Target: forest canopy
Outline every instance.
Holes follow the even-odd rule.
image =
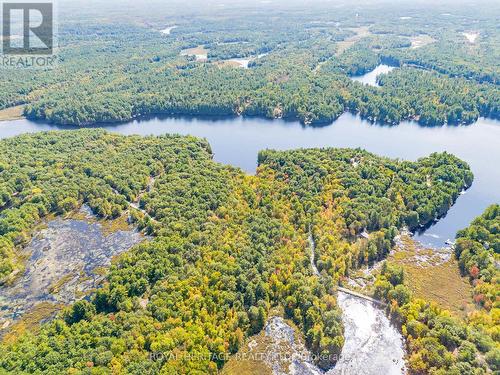
[[[228,355],[237,351],[246,338],[262,329],[272,308],[278,308],[300,328],[309,349],[325,358],[333,358],[340,353],[344,342],[341,315],[336,302],[335,285],[352,270],[386,256],[400,227],[423,225],[447,211],[462,189],[472,182],[472,174],[467,164],[448,153],[433,154],[414,162],[382,158],[362,150],[322,149],[287,151],[263,151],[259,156],[258,175],[250,176],[237,169],[213,162],[209,144],[197,138],[168,135],[157,137],[119,136],[100,130],[81,130],[69,132],[53,132],[25,135],[0,141],[1,189],[0,239],[7,250],[2,253],[2,276],[6,278],[23,265],[18,253],[33,234],[33,226],[49,214],[59,215],[88,204],[96,215],[107,218],[125,215],[152,238],[121,255],[111,266],[103,283],[95,293],[65,309],[53,321],[43,324],[39,333],[27,332],[0,345],[0,368],[11,373],[36,372],[51,374],[57,372],[125,372],[138,374],[164,372],[214,373],[225,364]],[[323,278],[315,277],[310,267],[308,238],[311,234],[317,243],[318,266]],[[152,352],[174,355],[175,360],[151,361]],[[326,370],[334,364],[334,360],[322,360],[317,364]],[[128,204],[139,198],[139,211]],[[369,232],[369,240],[359,235],[364,231]],[[153,176],[155,184],[146,189]]]
[[[59,124],[83,125],[106,122],[120,122],[147,115],[237,116],[241,115],[294,119],[306,124],[329,124],[347,110],[375,122],[394,124],[411,119],[427,126],[449,124],[471,124],[481,116],[499,119],[500,113],[500,97],[498,67],[500,53],[497,26],[498,3],[483,7],[463,4],[413,4],[410,10],[404,3],[392,4],[336,7],[328,2],[295,4],[286,13],[275,3],[251,10],[244,4],[220,8],[201,3],[189,13],[183,6],[156,4],[153,13],[147,6],[130,15],[123,5],[107,8],[114,22],[101,18],[99,6],[94,9],[84,5],[73,15],[65,5],[61,10],[67,12],[59,25],[59,63],[55,70],[0,70],[0,109],[25,104],[24,112],[27,117]],[[398,68],[379,78],[380,87],[365,86],[351,80],[351,76],[369,72],[382,62]],[[248,68],[243,68],[238,59],[248,60]],[[466,35],[475,35],[474,43],[468,40]]]
[[[390,303],[390,310],[394,317],[402,322],[402,332],[408,344],[408,363],[410,374],[478,374],[496,373],[500,371],[500,324],[499,287],[500,273],[498,265],[500,251],[499,247],[500,207],[497,203],[487,208],[482,215],[474,220],[469,227],[458,232],[455,247],[455,254],[462,274],[468,277],[474,288],[472,297],[476,308],[463,319],[459,319],[440,307],[435,303],[413,297],[409,287],[412,280],[407,278],[403,269],[396,265],[385,263],[375,285],[375,295]]]

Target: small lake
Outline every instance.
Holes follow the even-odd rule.
[[[481,118],[474,124],[466,126],[423,127],[414,122],[404,122],[396,126],[384,126],[373,124],[347,112],[331,125],[320,127],[303,126],[298,121],[273,120],[240,117],[230,118],[155,118],[136,120],[121,124],[103,125],[104,129],[122,134],[157,135],[168,133],[188,134],[205,138],[210,142],[217,161],[239,167],[249,173],[255,173],[258,151],[268,148],[281,150],[316,147],[359,147],[379,155],[410,160],[414,160],[438,151],[449,151],[469,163],[475,175],[474,184],[465,194],[461,195],[446,217],[422,233],[416,234],[415,238],[427,245],[442,247],[447,239],[453,239],[457,231],[469,225],[472,219],[481,214],[488,205],[500,202],[500,169],[497,165],[500,161],[500,121]],[[0,139],[24,133],[73,128],[29,121],[25,119],[0,122]]]
[[[382,64],[380,65],[379,65],[373,70],[365,74],[357,76],[353,76],[350,78],[354,81],[360,82],[360,83],[376,87],[380,87],[377,81],[377,77],[382,74],[386,74],[390,72],[396,68],[394,67]]]

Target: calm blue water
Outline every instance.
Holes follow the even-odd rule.
[[[416,238],[425,244],[442,247],[447,239],[454,239],[457,230],[465,227],[490,204],[500,202],[500,168],[500,121],[481,119],[476,124],[465,126],[422,127],[412,122],[405,122],[397,126],[385,126],[375,125],[350,114],[344,114],[331,125],[322,127],[304,127],[298,122],[252,118],[199,119],[187,118],[155,118],[144,120],[136,120],[123,124],[103,125],[107,130],[123,134],[157,135],[168,133],[188,134],[206,138],[211,144],[217,161],[237,166],[250,173],[255,173],[258,151],[268,148],[282,150],[298,148],[321,147],[360,147],[377,154],[395,158],[414,160],[436,151],[447,151],[456,155],[469,163],[475,175],[473,186],[465,194],[461,196],[445,218],[421,234],[417,234]],[[24,133],[63,129],[67,130],[71,128],[22,120],[0,122],[0,139]]]
[[[379,84],[377,82],[377,77],[382,74],[386,74],[390,72],[396,68],[394,67],[383,64],[377,66],[374,70],[365,74],[358,76],[353,76],[350,78],[354,81],[360,82],[360,83],[376,87],[379,87]]]

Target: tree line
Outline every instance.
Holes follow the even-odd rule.
[[[150,240],[134,247],[113,262],[105,281],[94,294],[64,309],[55,320],[42,325],[40,332],[24,334],[0,346],[0,367],[9,372],[125,372],[130,373],[187,372],[214,373],[223,366],[228,355],[236,353],[248,337],[262,330],[272,309],[278,308],[299,327],[310,350],[321,358],[332,358],[318,363],[324,369],[331,368],[343,345],[343,326],[335,295],[335,285],[352,270],[387,254],[397,229],[415,220],[415,225],[423,224],[445,211],[465,184],[470,183],[472,176],[466,164],[450,154],[435,154],[415,162],[404,162],[379,157],[361,150],[333,149],[260,153],[258,175],[249,177],[238,169],[214,163],[209,144],[196,138],[176,136],[144,137],[112,135],[100,130],[82,130],[71,132],[52,132],[22,136],[0,141],[3,199],[0,221],[0,234],[11,245],[10,256],[2,258],[3,276],[23,266],[18,251],[33,233],[34,225],[49,213],[62,214],[88,203],[96,215],[107,218],[125,214],[150,236]],[[310,252],[308,238],[311,233],[318,243],[317,265],[323,275],[321,280],[313,275],[309,260]],[[134,201],[140,193],[140,208],[148,213],[129,209],[127,202]],[[152,353],[164,353],[164,360],[151,360]],[[153,186],[144,194],[151,176],[156,177]],[[365,229],[370,239],[359,236]],[[429,212],[418,210],[428,206]]]
[[[408,285],[412,282],[406,278],[404,270],[398,266],[385,263],[375,285],[375,296],[390,303],[390,312],[401,324],[401,330],[406,339],[408,351],[408,366],[411,374],[484,374],[500,372],[500,336],[498,330],[498,297],[499,291],[498,284],[499,272],[494,263],[498,261],[499,247],[499,206],[496,204],[491,206],[467,228],[458,232],[455,253],[462,273],[469,278],[474,287],[473,300],[477,309],[469,313],[465,319],[458,319],[432,302],[413,297]]]

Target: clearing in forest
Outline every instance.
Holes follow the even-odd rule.
[[[6,108],[2,110],[0,110],[0,121],[9,121],[23,118],[23,112],[24,106],[20,105],[18,106],[17,106]]]
[[[436,302],[442,308],[450,311],[458,316],[465,316],[470,310],[474,308],[472,301],[472,288],[468,280],[460,275],[459,267],[451,248],[435,249],[426,248],[415,241],[407,235],[403,235],[397,242],[396,248],[389,258],[389,262],[403,266],[408,275],[407,279],[412,281],[409,286],[416,297]]]
[[[341,54],[350,47],[363,38],[368,36],[372,34],[369,30],[369,26],[361,26],[363,27],[353,28],[349,29],[357,34],[337,43],[337,55]]]
[[[411,45],[410,49],[417,49],[436,42],[436,39],[435,39],[430,36],[425,34],[420,34],[422,35],[415,36],[411,38]]]

